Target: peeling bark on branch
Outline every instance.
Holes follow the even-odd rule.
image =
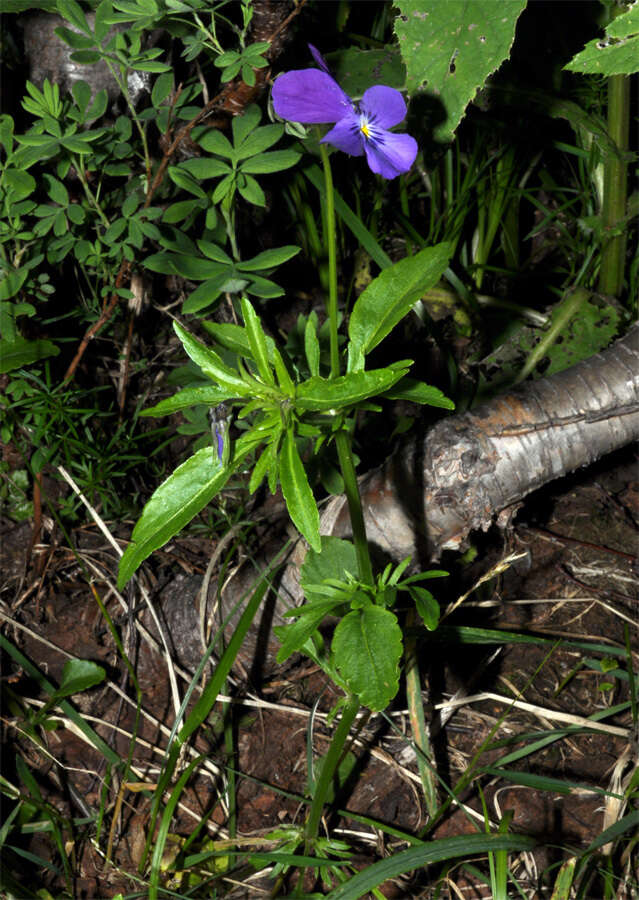
[[[408,444],[381,468],[362,479],[362,493],[369,539],[393,557],[401,559],[420,550],[420,540],[430,559],[437,559],[445,549],[460,549],[473,529],[487,530],[494,521],[504,526],[526,494],[639,438],[639,326],[635,326],[628,334],[605,351],[551,377],[526,384],[468,412],[442,420],[429,431],[424,441]],[[342,497],[334,503],[345,507]]]

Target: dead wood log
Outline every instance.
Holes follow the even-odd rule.
[[[462,549],[472,530],[487,530],[494,522],[505,528],[526,495],[547,483],[639,439],[639,323],[627,335],[606,350],[561,373],[520,386],[475,409],[440,421],[424,437],[407,443],[381,467],[364,476],[360,483],[368,538],[373,548],[395,561],[410,556],[422,566],[438,558],[445,549]],[[301,539],[294,545],[281,579],[277,597],[274,592],[242,655],[245,660],[271,656],[275,645],[270,638],[271,625],[284,623],[283,610],[303,601],[298,576],[307,547]],[[335,497],[325,506],[321,518],[321,533],[348,537],[349,523],[345,497]],[[249,572],[230,582],[223,595],[222,610],[230,610],[256,576]]]

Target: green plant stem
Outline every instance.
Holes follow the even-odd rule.
[[[237,243],[234,220],[234,211],[228,207],[224,201],[220,208],[225,223],[227,235],[229,239],[232,254],[235,261],[238,262],[240,259],[239,249]]]
[[[599,292],[609,296],[618,297],[623,289],[626,240],[626,233],[621,224],[626,214],[627,190],[627,163],[623,157],[628,148],[630,108],[630,78],[624,75],[616,75],[608,77],[608,133],[620,153],[607,152],[604,162],[604,187],[602,217],[604,232],[612,232],[612,236],[604,243],[601,254],[601,263],[598,286]]]
[[[329,296],[327,310],[329,323],[331,372],[332,377],[340,376],[340,366],[338,336],[338,305],[337,282],[337,255],[334,199],[332,175],[328,152],[325,145],[319,144],[324,173],[326,204],[326,246],[328,254],[329,282]]]
[[[354,696],[349,696],[345,704],[340,721],[324,758],[319,776],[317,780],[305,829],[305,854],[308,855],[312,852],[313,844],[318,834],[325,801],[333,780],[335,772],[343,754],[344,747],[353,723],[360,708],[359,699]]]
[[[149,194],[151,187],[151,159],[146,132],[146,127],[141,121],[137,114],[135,107],[131,99],[128,88],[128,82],[129,68],[124,78],[121,76],[120,67],[117,61],[105,54],[102,58],[108,67],[113,78],[115,79],[129,109],[132,119],[136,126],[142,143],[145,163],[146,177],[145,194]]]
[[[340,429],[336,434],[335,438],[341,472],[344,482],[351,523],[353,539],[356,551],[358,563],[359,577],[362,582],[373,585],[374,581],[359,490],[352,453],[350,436],[346,430]]]
[[[84,163],[80,156],[74,156],[73,161],[79,179],[83,187],[85,194],[91,205],[95,208],[103,223],[105,228],[109,228],[110,224],[109,220],[102,209],[96,197],[90,188],[84,167]]]
[[[416,650],[417,640],[410,635],[411,629],[416,623],[416,615],[414,610],[410,610],[407,619],[407,633],[405,639],[405,666],[406,688],[411,728],[413,739],[418,749],[417,758],[418,767],[428,813],[431,818],[435,815],[438,808],[437,787],[435,772],[435,760],[428,730],[425,720],[421,691],[421,682],[418,658]]]
[[[577,315],[590,296],[590,292],[582,287],[578,287],[574,291],[566,293],[560,314],[555,317],[550,327],[530,353],[518,375],[515,381],[516,385],[526,379],[533,371],[538,363],[556,341],[569,322]]]

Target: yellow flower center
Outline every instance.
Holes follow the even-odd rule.
[[[360,130],[366,139],[370,139],[370,134],[368,124],[363,118],[360,122]]]

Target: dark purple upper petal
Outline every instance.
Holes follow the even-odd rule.
[[[391,179],[408,171],[414,162],[418,149],[417,143],[413,137],[407,134],[397,134],[385,132],[374,141],[365,141],[364,146],[368,164],[371,170],[387,179]]]
[[[359,124],[360,118],[352,109],[319,141],[329,143],[342,151],[354,156],[360,156],[364,153],[363,138],[361,134]]]
[[[284,119],[307,124],[337,122],[352,109],[352,104],[348,96],[331,76],[325,72],[314,69],[290,71],[278,77],[273,84],[272,92],[273,104],[276,114]]]
[[[404,99],[399,91],[383,85],[376,85],[365,90],[359,105],[362,112],[369,118],[374,119],[375,123],[383,128],[390,128],[396,125],[405,118],[407,109]]]
[[[308,43],[309,49],[315,61],[320,68],[325,72],[330,75],[330,71],[328,66],[324,58],[314,45]]]

